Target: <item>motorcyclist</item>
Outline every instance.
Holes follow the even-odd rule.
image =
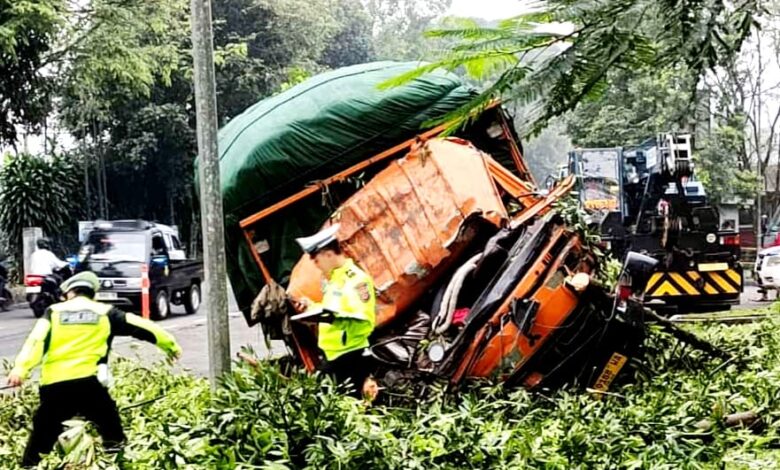
[[[36,241],[37,248],[32,254],[30,260],[30,274],[44,276],[50,276],[58,270],[70,265],[65,261],[60,259],[50,250],[50,242],[45,238],[41,238]]]

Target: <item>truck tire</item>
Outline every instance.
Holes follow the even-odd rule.
[[[168,317],[170,313],[170,304],[169,297],[167,291],[161,289],[156,293],[153,304],[151,306],[151,315],[154,320],[162,320]]]
[[[196,313],[201,303],[201,292],[200,285],[195,281],[189,288],[186,292],[184,296],[183,303],[185,310],[187,314],[192,314]]]

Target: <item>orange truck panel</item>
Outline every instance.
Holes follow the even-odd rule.
[[[435,139],[412,151],[404,158],[394,161],[342,205],[331,219],[342,224],[338,237],[346,254],[352,258],[374,279],[378,295],[377,326],[385,325],[416,301],[459,256],[474,234],[464,229],[467,219],[479,217],[498,228],[508,222],[508,214],[489,170],[490,158],[467,142],[455,139]],[[313,300],[321,299],[321,274],[308,257],[304,256],[293,269],[288,290],[292,298],[308,297]]]

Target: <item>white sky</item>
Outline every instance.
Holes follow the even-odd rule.
[[[453,16],[470,17],[476,17],[490,20],[503,19],[519,14],[527,8],[527,1],[523,0],[454,0],[451,7],[449,14]]]

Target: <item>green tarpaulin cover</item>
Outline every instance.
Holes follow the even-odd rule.
[[[400,87],[380,91],[378,84],[418,67],[421,63],[378,62],[347,67],[318,75],[280,94],[260,101],[232,120],[220,130],[218,143],[220,156],[221,186],[225,216],[227,269],[239,306],[247,318],[252,301],[264,284],[261,272],[253,260],[239,226],[241,220],[317,181],[373,156],[420,133],[424,122],[439,117],[461,106],[474,96],[474,91],[453,74],[438,72],[426,75]],[[293,239],[315,232],[332,211],[318,194],[257,224],[255,240],[266,240],[270,249],[261,255],[275,279],[283,283],[302,252]]]

